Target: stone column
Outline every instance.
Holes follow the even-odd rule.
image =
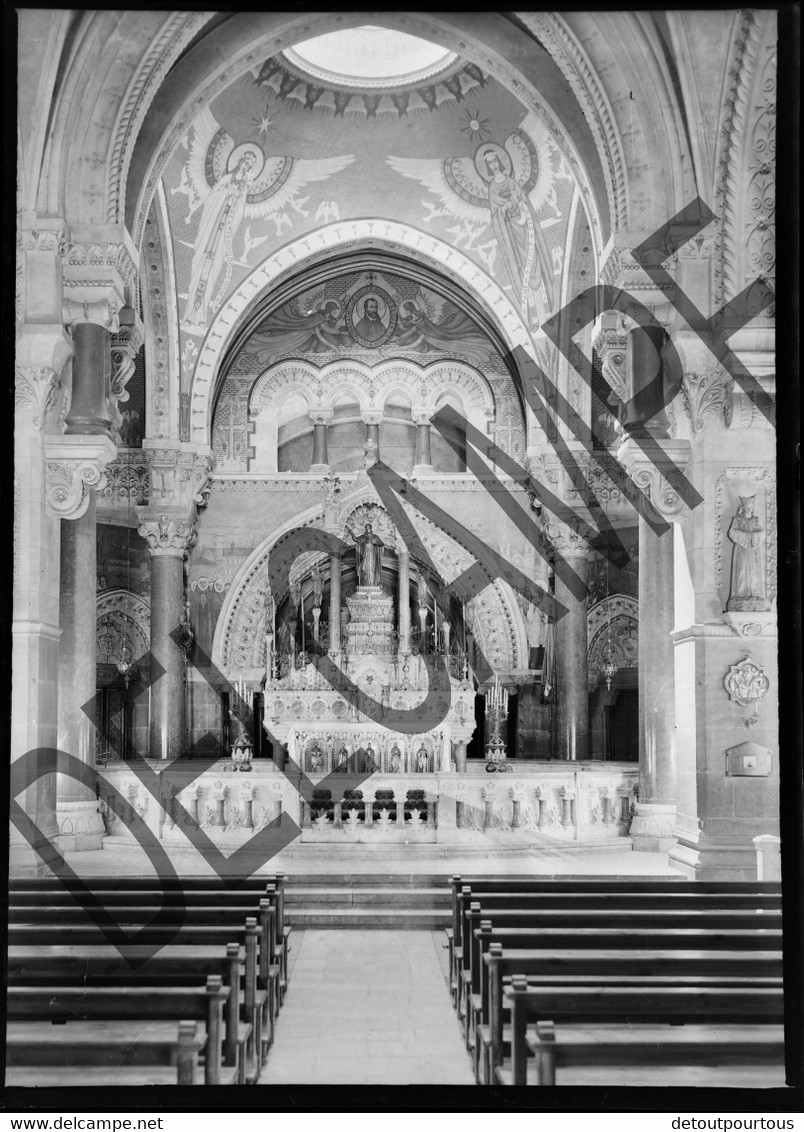
[[[62,632],[59,650],[59,712],[58,747],[92,767],[95,763],[96,727],[84,709],[93,701],[96,694],[96,598],[97,542],[94,492],[89,492],[85,513],[73,520],[61,520],[61,563],[60,621]],[[100,849],[104,826],[93,791],[66,776],[58,782],[58,819],[62,852]]]
[[[675,625],[674,526],[658,534],[641,514],[639,520],[639,657],[638,665],[639,739],[639,782],[638,799],[630,831],[636,850],[666,851],[673,845],[677,805],[675,681],[675,650],[672,635]],[[618,456],[636,483],[655,507],[657,519],[666,520],[681,510],[681,500],[669,487],[657,468],[631,440],[619,449]],[[669,453],[676,463],[683,464],[682,456],[687,446],[683,442]]]
[[[380,460],[380,424],[382,417],[381,411],[371,411],[362,413],[362,419],[366,427],[365,442],[368,454],[369,445],[376,445],[373,452],[373,458],[372,462]]]
[[[330,595],[329,618],[329,652],[333,655],[339,655],[341,648],[341,624],[340,620],[341,598],[341,556],[336,554],[330,554]]]
[[[412,474],[433,472],[431,452],[431,433],[430,414],[423,412],[416,412],[413,416],[417,431],[416,438],[416,452]]]
[[[397,546],[398,570],[398,634],[399,642],[398,651],[405,656],[410,650],[410,554],[406,546],[400,542]]]
[[[18,340],[15,379],[13,518],[13,606],[11,688],[11,764],[35,750],[53,750],[57,743],[58,663],[60,630],[59,623],[59,522],[46,505],[45,427],[49,411],[60,389],[58,376],[69,354],[69,342],[60,325],[53,327],[50,341],[31,342],[28,357],[24,357],[25,341]],[[12,875],[30,875],[45,869],[36,847],[46,850],[57,843],[56,776],[47,774],[34,781],[13,797],[37,827],[34,846],[12,824],[10,834],[10,866]]]
[[[328,458],[327,443],[327,426],[332,415],[331,411],[316,410],[310,414],[313,424],[313,453],[310,471],[317,474],[327,474],[330,470]]]
[[[579,599],[567,583],[566,573],[571,569],[582,581],[585,589],[587,548],[584,540],[564,524],[557,521],[552,521],[547,525],[548,535],[564,565],[557,563],[555,586],[555,599],[568,610],[556,622],[557,744],[556,758],[568,760],[581,760],[589,758],[589,704],[588,681],[587,603],[585,598]]]
[[[107,327],[89,322],[78,322],[73,327],[72,334],[74,347],[72,396],[65,429],[67,435],[107,435],[111,425],[109,409],[111,370],[111,334]]]
[[[184,746],[185,696],[184,681],[184,653],[174,637],[179,628],[184,612],[184,558],[195,538],[195,524],[189,520],[163,515],[157,520],[147,520],[140,525],[139,532],[147,541],[151,552],[151,602],[150,649],[153,663],[163,668],[163,674],[153,681],[150,691],[150,724],[149,757],[153,759],[171,759],[182,755]]]

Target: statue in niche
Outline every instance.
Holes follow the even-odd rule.
[[[323,600],[323,580],[319,566],[316,564],[311,573],[311,577],[313,597],[313,608],[321,608]]]
[[[375,754],[373,747],[369,744],[365,752],[366,773],[370,773],[377,770],[377,766]]]
[[[421,570],[417,570],[417,595],[418,605],[420,609],[426,609],[429,595],[428,587],[426,579]]]
[[[340,751],[338,756],[338,760],[336,768],[336,772],[343,773],[348,773],[348,764],[349,756],[347,748],[343,746]]]
[[[372,524],[367,522],[362,535],[355,535],[349,532],[355,543],[358,580],[360,586],[371,586],[375,587],[380,585],[383,560],[383,541],[373,533]]]
[[[429,766],[429,757],[426,750],[423,746],[417,751],[416,759],[417,769],[419,773],[427,773]]]
[[[744,497],[740,496],[737,511],[728,530],[728,536],[733,544],[730,593],[727,605],[727,611],[763,611],[769,608],[765,586],[763,554],[766,535],[759,518],[755,513],[756,495]]]
[[[310,753],[310,768],[312,773],[320,773],[323,767],[323,754],[319,745],[315,744]]]
[[[394,744],[390,753],[390,769],[392,773],[401,773],[402,763],[402,759],[401,752],[398,745]]]

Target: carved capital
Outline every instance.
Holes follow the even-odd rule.
[[[698,433],[706,427],[707,419],[727,427],[732,423],[732,405],[731,390],[734,383],[730,375],[720,366],[715,369],[698,373],[692,372],[684,374],[681,386],[684,406],[690,420],[693,433]]]
[[[46,503],[52,515],[65,519],[77,519],[85,513],[89,502],[89,489],[101,489],[105,484],[105,467],[114,457],[117,451],[114,444],[108,436],[59,435],[45,437],[46,471]]]
[[[138,529],[139,533],[147,542],[152,555],[173,557],[182,556],[191,550],[196,538],[196,525],[194,520],[161,514],[153,518],[147,518],[141,522]]]
[[[314,425],[327,424],[330,422],[333,416],[333,410],[330,408],[313,407],[309,412],[309,417]]]
[[[164,446],[146,440],[143,447],[150,474],[150,498],[154,505],[183,509],[187,515],[193,514],[196,508],[206,506],[211,488],[212,457],[210,453],[180,446]]]
[[[570,525],[552,516],[547,516],[544,521],[543,528],[548,539],[557,552],[564,558],[573,557],[577,558],[586,557],[589,548],[587,540]]]
[[[432,410],[426,408],[418,407],[413,410],[412,415],[413,422],[418,426],[421,425],[429,425],[431,422],[432,415]]]
[[[645,803],[637,802],[629,833],[631,837],[670,838],[674,836],[674,832],[676,817],[676,806],[656,803]]]
[[[77,322],[95,322],[117,333],[119,327],[118,314],[126,305],[126,295],[132,295],[136,289],[137,277],[137,253],[126,230],[121,225],[103,225],[89,228],[74,227],[70,239],[63,251],[64,320],[67,326]]]
[[[669,519],[679,515],[683,508],[683,501],[675,485],[672,464],[682,475],[689,459],[689,443],[685,441],[652,441],[653,451],[651,457],[633,440],[628,439],[618,450],[617,457],[635,484],[648,498],[653,506],[664,518]]]
[[[24,366],[16,365],[15,370],[15,405],[22,407],[28,407],[31,411],[31,418],[34,428],[41,430],[44,425],[46,414],[54,402],[59,382],[57,374],[49,367]]]
[[[381,423],[383,414],[381,410],[364,410],[361,414],[361,420],[367,425],[378,425]]]

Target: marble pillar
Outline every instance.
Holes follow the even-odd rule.
[[[380,460],[380,449],[379,445],[380,439],[380,430],[379,421],[370,420],[366,424],[366,444],[372,442],[377,446],[374,450],[374,456],[376,460]]]
[[[413,414],[416,425],[416,449],[413,473],[432,472],[431,439],[431,426],[429,416],[421,414]]]
[[[90,718],[96,693],[96,605],[97,545],[95,493],[90,491],[86,509],[82,516],[61,522],[60,587],[60,616],[58,746],[88,766],[95,766],[96,725]],[[105,828],[94,792],[68,776],[59,776],[57,814],[60,847],[63,852],[100,849]]]
[[[397,549],[398,561],[398,628],[399,652],[404,655],[410,651],[410,554],[406,547],[399,545]]]
[[[330,596],[329,619],[329,652],[333,655],[339,655],[341,648],[341,555],[330,554]]]
[[[331,411],[311,414],[311,418],[313,422],[313,453],[310,471],[319,474],[325,474],[329,472],[329,465],[327,439],[327,430],[328,422],[331,417]]]
[[[578,599],[556,572],[555,594],[557,601],[567,607],[567,612],[556,621],[557,758],[573,761],[587,759],[589,755],[589,721],[587,603],[585,599]],[[566,545],[563,550],[558,549],[567,565],[580,577],[585,578],[586,552]]]
[[[639,524],[639,657],[638,666],[639,738],[639,797],[630,832],[637,850],[666,850],[672,845],[677,799],[675,717],[674,644],[671,636],[674,626],[674,546],[673,527],[658,535],[640,515]]]
[[[72,329],[74,353],[73,362],[73,384],[71,402],[66,419],[66,435],[106,435],[111,425],[109,405],[111,370],[110,331],[97,323],[81,322],[75,324]]]
[[[14,436],[13,529],[13,604],[11,678],[11,763],[33,752],[53,750],[57,745],[59,622],[59,520],[50,513],[45,500],[46,469],[44,424],[46,412],[58,389],[58,370],[43,365],[25,366],[16,365]],[[13,824],[10,831],[9,863],[12,875],[33,875],[46,869],[36,847],[45,853],[57,843],[56,775],[30,776],[25,779],[31,783],[13,798],[37,827],[33,846]],[[68,341],[59,326],[60,344],[65,357],[68,351]],[[60,368],[61,357],[54,364]]]
[[[184,557],[194,538],[194,524],[187,520],[179,520],[161,516],[158,521],[147,521],[141,524],[140,533],[148,542],[151,553],[151,608],[150,639],[151,663],[164,670],[150,685],[149,757],[153,759],[173,759],[183,754],[185,743],[185,658],[182,649],[174,638],[184,615]]]

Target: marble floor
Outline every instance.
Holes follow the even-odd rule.
[[[680,877],[678,871],[670,867],[665,853],[631,852],[628,842],[616,850],[601,847],[593,850],[544,848],[507,850],[487,844],[482,852],[467,852],[463,847],[417,846],[394,846],[390,852],[384,847],[295,845],[272,857],[259,871],[267,874],[282,871],[291,876],[323,873],[442,874],[446,877],[456,873],[467,875],[488,874],[629,877],[665,876]],[[121,843],[122,839],[107,839],[102,850],[66,854],[67,863],[81,876],[152,875],[153,869],[144,852],[134,843]],[[179,875],[215,875],[211,866],[193,849],[176,849],[164,847]]]
[[[444,941],[443,932],[376,930],[367,931],[307,930],[293,934],[288,993],[278,1021],[275,1039],[259,1084],[435,1084],[474,1085],[471,1067],[449,995],[444,960],[439,951]]]

